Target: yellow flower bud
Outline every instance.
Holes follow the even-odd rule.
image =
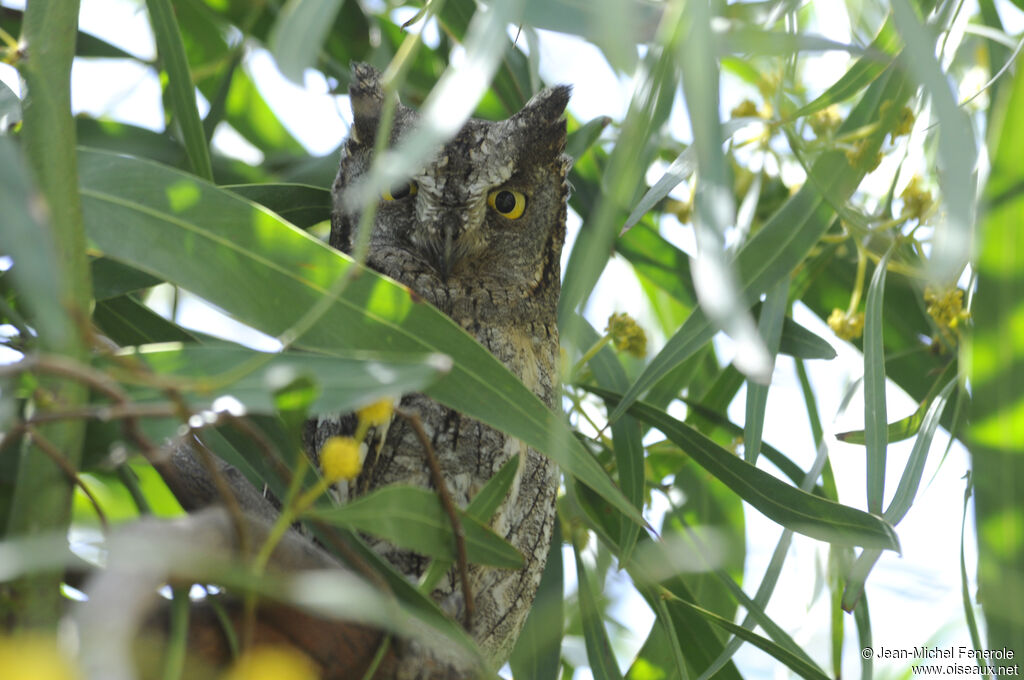
[[[394,401],[391,399],[382,399],[357,411],[360,423],[368,426],[375,426],[382,425],[389,422],[392,416],[394,409]]]
[[[730,112],[731,118],[751,117],[758,116],[759,112],[756,104],[751,99],[745,99]]]
[[[10,637],[0,637],[0,668],[3,672],[2,677],[6,680],[77,680],[81,676],[72,665],[60,652],[53,638],[40,635],[23,634]]]
[[[309,658],[292,647],[282,646],[260,646],[251,649],[243,654],[225,676],[222,680],[319,680],[320,675],[315,665]]]
[[[833,132],[842,122],[839,109],[837,105],[833,104],[812,114],[808,119],[808,123],[814,133],[816,138],[821,138]]]
[[[963,309],[963,289],[952,287],[940,292],[929,285],[925,290],[924,297],[927,304],[927,312],[942,329],[954,329],[970,317],[970,312]]]
[[[863,313],[848,314],[842,310],[834,308],[827,321],[828,325],[839,338],[846,340],[851,340],[861,336],[863,331],[864,319]]]
[[[880,150],[872,157],[868,157],[868,139],[862,139],[853,144],[853,148],[845,150],[845,154],[851,166],[858,166],[864,164],[866,170],[870,172],[876,169],[881,162],[883,155]]]
[[[606,332],[610,335],[617,350],[626,352],[642,359],[646,354],[646,345],[647,341],[645,333],[632,317],[625,313],[613,314],[609,317]]]
[[[354,479],[361,472],[362,462],[360,451],[360,443],[351,437],[336,437],[328,438],[320,452],[320,462],[324,477],[331,482]]]
[[[931,193],[921,186],[922,182],[920,177],[915,175],[908,184],[900,196],[904,203],[904,213],[911,218],[922,219],[932,206],[933,201]]]

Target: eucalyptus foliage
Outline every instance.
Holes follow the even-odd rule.
[[[0,463],[0,598],[7,628],[53,627],[72,603],[59,595],[66,568],[82,569],[60,540],[72,530],[181,511],[152,467],[162,441],[187,431],[281,499],[291,493],[282,468],[314,487],[296,442],[303,419],[418,390],[526,441],[558,463],[563,473],[557,537],[537,601],[509,665],[516,678],[555,679],[587,666],[595,678],[742,678],[732,654],[751,643],[801,678],[838,677],[848,627],[870,647],[871,620],[864,588],[882,551],[899,549],[899,521],[912,510],[939,426],[968,445],[978,541],[977,598],[962,559],[965,616],[975,649],[1010,647],[1024,639],[1024,390],[1024,235],[1023,71],[1015,63],[1022,42],[1000,23],[1016,7],[980,0],[977,10],[956,0],[828,3],[613,0],[435,0],[419,3],[342,0],[138,0],[154,31],[155,62],[78,29],[78,3],[29,0],[24,11],[0,4],[0,53],[22,76],[21,97],[0,82]],[[356,60],[385,70],[387,85],[424,113],[424,128],[378,162],[366,191],[375,192],[438,147],[469,115],[499,119],[517,111],[544,82],[544,30],[572,34],[596,47],[619,78],[634,84],[621,120],[568,118],[573,211],[582,224],[568,254],[559,313],[563,352],[563,412],[554,413],[450,319],[321,241],[338,153],[313,158],[278,117],[249,68],[255,50],[269,50],[281,72],[298,83],[312,68],[342,98]],[[396,486],[339,509],[322,500],[305,517],[385,537],[437,559],[437,573],[454,558],[447,518],[429,492]],[[864,448],[866,488],[862,497],[839,499],[828,455],[833,440],[808,379],[845,341],[863,355],[864,428],[838,437]],[[69,110],[72,59],[133,61],[161,77],[165,129],[158,132]],[[808,652],[766,612],[795,533],[815,538],[827,550],[830,658]],[[761,435],[781,353],[794,357],[805,400],[791,409],[794,420],[810,420],[817,451],[779,451]],[[372,624],[402,634],[409,611],[463,647],[473,644],[418,591],[387,576],[393,592],[329,591],[374,602]],[[276,341],[276,351],[258,351],[157,310],[167,291],[200,299]],[[646,297],[642,326],[623,316],[609,330],[586,310],[611,259],[623,261]],[[616,570],[654,614],[654,624],[634,657],[619,655],[605,584]],[[465,514],[470,560],[513,567],[520,556],[484,525],[512,480],[509,467]],[[766,574],[744,584],[745,513],[760,512],[784,529]],[[254,581],[225,581],[305,608],[300,591],[238,564]],[[214,130],[230,128],[261,153],[259,163],[243,162],[210,143]],[[896,490],[885,490],[889,442],[917,438]],[[920,406],[902,420],[887,410],[886,385],[904,389]],[[825,38],[822,29],[841,10],[849,24],[849,41]],[[832,327],[826,338],[793,320],[799,306]],[[163,678],[179,671],[183,637],[172,637]],[[577,586],[565,592],[562,550],[573,553]],[[727,409],[745,386],[744,423],[730,423]],[[821,78],[824,52],[845,66]],[[733,339],[733,360],[716,340],[723,332]],[[351,601],[333,614],[359,618]],[[581,639],[585,657],[562,642]],[[854,662],[871,678],[871,659]]]

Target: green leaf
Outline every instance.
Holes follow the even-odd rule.
[[[930,255],[927,261],[929,271],[934,282],[944,285],[959,278],[967,264],[975,206],[976,168],[978,155],[972,122],[966,110],[959,105],[956,94],[951,88],[946,70],[935,58],[937,32],[923,25],[918,18],[916,8],[907,0],[894,0],[892,7],[896,27],[905,43],[900,61],[930,95],[932,109],[936,114],[939,132],[938,149],[938,175],[945,217],[935,225],[935,234]]]
[[[808,175],[816,180],[806,182],[739,251],[734,263],[738,271],[745,299],[752,304],[756,297],[793,271],[802,262],[831,224],[834,217],[833,205],[842,205],[860,183],[867,169],[863,166],[851,166],[843,153],[827,152],[817,159]],[[900,71],[890,69],[874,82],[840,128],[841,133],[881,120],[875,131],[865,139],[869,155],[878,149],[913,89]],[[612,422],[663,376],[695,352],[714,336],[715,331],[702,309],[698,308],[645,369],[610,416]]]
[[[320,222],[329,220],[333,203],[330,190],[303,184],[276,183],[276,184],[225,185],[222,187],[270,209],[292,224],[300,228],[307,228]]]
[[[127,294],[119,297],[98,301],[93,312],[93,321],[100,330],[120,346],[139,345],[154,343],[179,342],[196,342],[196,337],[181,327],[164,318]]]
[[[611,648],[599,606],[585,566],[580,555],[580,547],[574,543],[574,552],[578,585],[578,598],[588,661],[595,680],[621,680],[622,676]]]
[[[1024,349],[1021,321],[1024,317],[1024,197],[1020,187],[1024,186],[1024,132],[1019,115],[1024,108],[1024,70],[1018,66],[1014,82],[1005,84],[989,136],[992,167],[984,193],[984,212],[980,227],[975,266],[978,281],[972,310],[974,325],[967,350],[969,379],[973,390],[967,438],[972,457],[978,551],[978,590],[988,629],[987,648],[1011,647],[1024,639],[1024,610],[1016,604],[1024,600],[1024,542],[1020,528],[1024,526],[1024,502],[1020,492],[1024,466],[1021,444],[1024,440]]]
[[[744,427],[744,459],[752,464],[756,463],[761,447],[763,426],[769,388],[769,384],[762,384],[748,380],[747,387]],[[760,314],[759,329],[764,343],[772,358],[773,368],[778,350],[788,301],[789,279],[784,279],[768,292]]]
[[[19,149],[9,137],[0,136],[0,216],[0,239],[3,243],[4,254],[12,258],[14,264],[9,273],[26,313],[30,314],[37,332],[45,337],[60,338],[75,333],[71,321],[63,310],[60,292],[60,272],[51,231],[41,227],[33,213],[30,202],[34,193]]]
[[[182,395],[193,411],[213,408],[220,397],[234,397],[248,413],[274,414],[279,408],[274,393],[301,378],[311,379],[317,388],[317,397],[309,404],[310,415],[347,412],[381,399],[421,390],[446,372],[451,362],[445,355],[432,355],[423,357],[350,352],[321,356],[291,351],[271,354],[230,345],[216,346],[170,345],[163,344],[139,347],[123,354],[137,358],[155,374],[185,381],[181,389]],[[165,398],[161,390],[157,390],[152,398]]]
[[[620,488],[639,511],[643,507],[645,491],[644,450],[640,425],[635,419],[625,416],[611,426],[613,447]],[[627,389],[629,382],[623,367],[614,351],[607,344],[590,360],[589,365],[599,385],[618,391]],[[628,561],[639,534],[639,527],[627,517],[620,517],[620,530],[618,535],[619,559],[624,562]],[[584,319],[578,321],[583,344],[594,345],[601,337]]]
[[[945,383],[957,374],[957,362],[950,362],[936,381],[933,388],[914,412],[904,418],[887,424],[887,441],[891,443],[907,439],[917,434],[920,428],[929,407]],[[851,444],[863,445],[865,441],[864,429],[839,433],[834,436],[839,440]]]
[[[8,130],[22,120],[21,102],[18,97],[4,82],[0,81],[0,136],[6,135]]]
[[[793,119],[812,114],[834,104],[848,100],[870,84],[883,73],[892,61],[879,59],[873,53],[860,58],[832,85],[819,96],[799,109],[789,117]],[[869,50],[875,53],[881,53],[895,56],[902,47],[902,42],[894,27],[892,17],[889,16],[870,45]]]
[[[509,490],[514,482],[519,468],[519,453],[505,462],[501,468],[470,501],[465,510],[466,514],[476,520],[485,524],[489,523],[494,514],[505,499]],[[436,559],[430,565],[426,573],[421,580],[420,588],[422,592],[429,594],[440,580],[452,566],[452,562],[448,560]]]
[[[146,0],[160,59],[167,74],[167,85],[169,98],[193,171],[201,177],[212,181],[213,177],[208,145],[197,107],[196,94],[189,69],[181,34],[176,21],[170,0]]]
[[[399,547],[409,549],[427,556],[449,560],[455,560],[455,536],[447,516],[436,493],[430,490],[402,485],[388,485],[344,505],[328,509],[313,509],[306,512],[303,517],[321,520],[386,539]],[[518,551],[483,524],[467,515],[463,510],[459,512],[466,543],[467,559],[472,563],[511,569],[522,568],[523,560]]]
[[[894,526],[900,522],[910,508],[920,483],[929,450],[940,419],[952,390],[957,386],[956,379],[951,379],[929,406],[896,491],[883,517]],[[871,569],[881,554],[879,550],[864,550],[855,561],[847,578],[846,586],[843,596],[843,608],[848,611],[852,610],[862,594],[865,581]]]
[[[788,316],[783,319],[782,333],[779,345],[779,353],[806,360],[817,359],[832,360],[838,355],[829,342],[801,325]]]
[[[899,542],[891,526],[878,517],[802,491],[783,482],[737,457],[684,423],[642,402],[635,402],[628,412],[662,431],[666,436],[685,451],[695,462],[720,480],[747,502],[772,520],[793,531],[837,545],[853,545],[898,550]],[[586,387],[589,391],[612,403],[621,399],[620,395],[600,388]]]
[[[304,70],[314,66],[326,38],[341,8],[342,0],[289,0],[281,10],[270,36],[269,45],[282,73],[291,80],[297,83],[302,83]]]
[[[869,511],[881,515],[883,502],[887,444],[887,423],[885,357],[883,341],[883,313],[885,281],[888,262],[892,251],[890,250],[876,266],[866,297],[863,335],[864,349],[864,391],[867,498]]]
[[[600,116],[587,122],[572,132],[568,134],[565,153],[573,159],[578,159],[597,141],[601,134],[613,120],[607,116]]]
[[[681,599],[673,600],[690,609],[712,623],[761,649],[802,677],[808,680],[829,680],[827,676],[816,666],[782,646],[747,629],[696,605]]]
[[[81,180],[87,230],[95,248],[107,255],[190,290],[245,323],[275,336],[286,333],[353,268],[351,260],[251,203],[189,175],[153,163],[102,152],[81,151]],[[437,310],[414,300],[407,289],[369,270],[359,270],[295,345],[327,354],[357,350],[447,354],[455,359],[451,372],[425,391],[436,400],[509,433],[552,458],[564,472],[574,475],[634,521],[643,523],[638,512],[612,483],[607,474],[570,432],[566,424],[469,335]]]
[[[561,648],[563,636],[564,606],[562,543],[561,524],[556,521],[546,565],[532,606],[511,654],[509,662],[514,677],[535,680],[557,680],[560,667]]]
[[[90,265],[94,288],[94,296],[96,300],[107,300],[154,286],[163,281],[151,275],[117,261],[104,257],[92,259]]]

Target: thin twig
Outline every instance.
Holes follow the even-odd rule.
[[[423,447],[429,465],[434,486],[452,526],[456,544],[457,566],[465,601],[464,627],[470,630],[474,606],[468,578],[468,561],[466,551],[464,531],[454,502],[449,491],[433,447],[423,428],[421,419],[418,414],[401,409],[395,409],[396,413],[401,416],[409,423]]]
[[[144,417],[175,417],[179,415],[179,407],[173,404],[166,403],[140,404],[136,403],[118,404],[86,407],[41,413],[35,415],[24,422],[31,424],[38,424],[64,420],[85,419],[91,419],[107,421]]]
[[[245,517],[238,500],[217,465],[215,455],[202,440],[197,429],[190,428],[190,439],[189,444],[197,451],[200,462],[210,477],[228,513],[237,538],[240,554],[249,555],[250,542],[248,533],[245,527]]]
[[[35,444],[56,464],[72,483],[81,489],[92,505],[101,523],[105,535],[109,530],[109,525],[105,515],[98,501],[83,481],[74,467],[59,449],[35,428],[30,425],[23,425],[24,430],[32,439]]]

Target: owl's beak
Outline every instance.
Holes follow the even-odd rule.
[[[455,230],[449,226],[443,230],[443,240],[440,247],[438,267],[439,273],[443,280],[447,280],[453,270],[456,258],[454,243],[455,239],[452,232]]]

